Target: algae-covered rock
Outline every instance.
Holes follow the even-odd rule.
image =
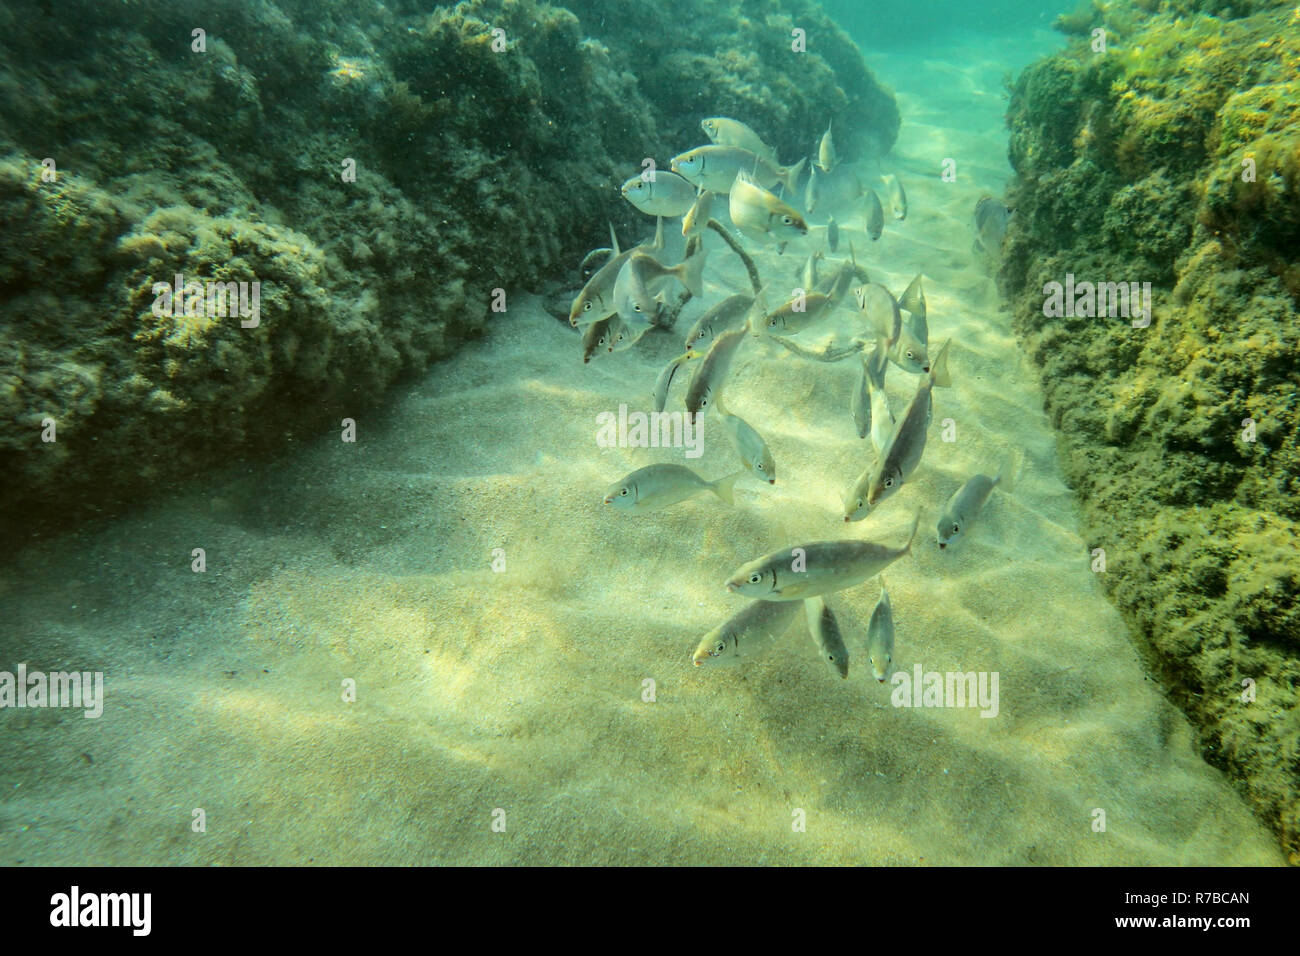
[[[845,154],[887,149],[897,135],[898,110],[846,36],[811,2],[710,5],[664,0],[647,28],[644,5],[616,0],[576,0],[571,9],[535,0],[365,3],[348,0],[65,0],[15,0],[0,7],[0,214],[7,226],[0,267],[0,526],[42,516],[71,523],[246,454],[273,452],[373,407],[396,377],[447,354],[493,318],[494,289],[534,289],[571,272],[589,248],[605,244],[610,220],[626,241],[648,222],[619,197],[616,187],[650,156],[661,161],[701,141],[700,118],[727,112],[754,123],[793,159],[809,150],[830,119]],[[232,315],[155,309],[156,287],[177,281],[259,284],[260,318],[254,325]],[[807,53],[790,49],[795,25],[808,34]]]
[[[1188,2],[1086,5],[1069,23],[1084,39],[1025,70],[1015,84],[1009,115],[1012,161],[1019,175],[1008,201],[1015,208],[999,280],[1014,309],[1019,332],[1041,370],[1047,409],[1062,431],[1064,466],[1081,499],[1093,544],[1107,553],[1104,583],[1133,625],[1150,666],[1200,728],[1205,755],[1232,773],[1297,862],[1300,858],[1300,451],[1300,180],[1300,22],[1293,4]],[[1151,283],[1153,307],[1149,328],[1125,319],[1046,315],[1044,286],[1069,274],[1092,281]],[[1113,33],[1106,53],[1095,50],[1088,19]]]

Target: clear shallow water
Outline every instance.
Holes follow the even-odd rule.
[[[5,862],[650,863],[1089,864],[1278,863],[1275,843],[1222,778],[1196,755],[1193,731],[1150,682],[1091,572],[1038,390],[969,236],[973,201],[1007,181],[1001,76],[1056,41],[1027,22],[1001,39],[949,30],[913,47],[883,49],[861,34],[873,70],[896,89],[905,124],[886,168],[907,182],[910,216],[871,244],[851,209],[840,220],[873,277],[898,293],[918,271],[926,275],[932,342],[951,336],[954,388],[936,394],[935,418],[955,421],[958,441],[932,442],[914,482],[850,535],[901,541],[916,507],[924,511],[915,554],[886,572],[898,624],[897,669],[1000,674],[997,717],[971,709],[897,707],[863,667],[861,637],[878,592],[870,582],[832,597],[852,654],[849,680],[839,681],[818,658],[800,619],[775,653],[739,670],[692,669],[689,658],[701,634],[743,605],[721,582],[740,562],[795,541],[844,535],[837,499],[867,458],[847,413],[854,366],[805,363],[772,346],[754,345],[736,364],[727,402],[768,439],[781,471],[773,489],[743,481],[733,510],[706,496],[645,517],[610,514],[599,495],[620,474],[675,455],[596,446],[596,415],[643,397],[681,339],[663,335],[581,367],[575,334],[527,297],[479,343],[401,389],[354,446],[326,436],[280,466],[248,470],[91,531],[42,546],[0,582],[13,660],[74,661],[111,675],[109,715],[93,722],[56,711],[10,712],[0,856]],[[1013,494],[995,494],[965,548],[942,556],[929,540],[937,508],[969,473],[995,468],[1013,446],[1025,465]],[[708,303],[748,285],[738,261],[711,236]],[[735,468],[731,449],[710,443],[696,467],[711,478]],[[755,255],[764,277],[791,274],[801,256]],[[907,400],[913,379],[892,369],[886,386],[896,413]],[[201,541],[210,558],[206,575],[188,574],[189,549]],[[934,176],[937,155],[958,160],[958,183]],[[210,821],[202,836],[186,826],[195,807]]]

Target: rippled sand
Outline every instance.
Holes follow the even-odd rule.
[[[873,244],[846,210],[841,221],[873,277],[899,294],[917,270],[925,272],[932,344],[952,335],[953,389],[938,390],[930,443],[916,478],[864,523],[844,525],[838,497],[871,457],[848,416],[857,363],[814,364],[752,341],[737,360],[727,404],[766,436],[779,466],[776,487],[741,481],[734,510],[707,495],[646,517],[612,513],[599,499],[606,485],[628,471],[681,453],[596,447],[596,415],[625,403],[644,408],[658,368],[680,351],[681,335],[654,335],[634,350],[581,365],[576,334],[520,293],[486,340],[431,371],[377,415],[357,413],[359,442],[311,441],[289,465],[236,476],[85,535],[45,545],[0,573],[0,667],[105,670],[109,698],[99,721],[60,711],[7,711],[0,748],[0,863],[434,863],[1280,864],[1275,842],[1220,775],[1197,756],[1192,729],[1148,677],[1094,577],[1034,380],[971,248],[967,217],[981,192],[999,193],[1007,175],[999,82],[1006,58],[984,48],[989,64],[966,70],[974,51],[943,50],[915,59],[872,57],[873,68],[898,85],[905,126],[890,168],[907,182],[911,215]],[[867,670],[861,636],[879,591],[873,581],[831,597],[855,658],[844,682],[817,658],[801,617],[775,653],[742,669],[691,668],[689,656],[702,633],[745,604],[721,585],[739,563],[801,539],[867,535],[900,542],[917,507],[924,512],[915,552],[886,572],[898,627],[897,668],[1000,673],[1000,711],[895,708]],[[1012,447],[1025,457],[1015,493],[995,492],[965,546],[942,555],[932,541],[939,507],[970,473],[995,469]],[[736,259],[710,236],[709,303],[748,286]],[[710,478],[735,470],[734,453],[706,430],[704,458],[690,464]],[[793,278],[800,254],[758,256],[765,280]],[[891,367],[887,388],[899,414],[914,379]],[[958,183],[938,180],[942,156],[958,160]],[[190,573],[191,548],[207,548],[208,572]],[[193,808],[206,810],[207,833],[191,832]],[[951,418],[958,440],[939,441],[940,421]],[[346,679],[356,681],[357,703],[341,701]],[[1094,809],[1105,810],[1106,833],[1093,832]],[[495,548],[504,549],[505,571],[490,569]]]

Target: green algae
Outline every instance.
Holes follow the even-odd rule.
[[[35,515],[67,524],[139,500],[161,486],[247,455],[271,455],[377,405],[392,382],[449,353],[485,328],[494,289],[548,290],[590,247],[604,245],[611,220],[626,239],[648,224],[614,189],[651,155],[661,160],[701,137],[699,118],[731,110],[803,154],[833,115],[845,152],[889,148],[899,127],[893,95],[876,83],[856,47],[809,1],[786,11],[775,0],[718,7],[701,20],[683,0],[658,5],[663,30],[644,30],[640,4],[579,0],[570,8],[529,0],[358,4],[347,0],[139,0],[128,5],[69,0],[54,17],[44,2],[20,0],[0,9],[0,209],[10,228],[0,264],[0,526],[26,526]],[[189,279],[262,283],[261,326],[153,314],[151,287],[178,274]],[[807,55],[788,50],[791,16],[810,32]],[[40,162],[48,156],[57,161],[58,180],[42,182]],[[191,31],[206,29],[206,53],[191,52]],[[57,422],[58,442],[39,441],[46,419]],[[342,181],[344,159],[356,162],[356,182]]]
[[[1060,430],[1063,465],[1081,500],[1093,545],[1107,550],[1106,588],[1132,625],[1148,666],[1200,728],[1202,751],[1236,779],[1261,816],[1276,829],[1293,862],[1300,862],[1300,393],[1298,325],[1300,225],[1300,30],[1290,3],[1099,4],[1092,15],[1122,38],[1105,54],[1096,54],[1085,41],[1028,68],[1015,83],[1009,115],[1012,161],[1019,175],[1008,200],[1015,208],[999,278],[1025,345],[1040,368],[1048,413]],[[1044,317],[1042,286],[1069,272],[1092,279],[1151,281],[1155,316],[1146,330],[1121,320]]]

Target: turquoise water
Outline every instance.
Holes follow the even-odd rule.
[[[465,49],[431,73],[396,37],[420,29],[433,3],[322,4],[322,48],[243,47],[234,19],[212,21],[213,70],[187,78],[230,124],[204,141],[166,106],[97,132],[118,151],[97,168],[70,142],[60,209],[90,217],[77,189],[97,184],[122,200],[101,243],[89,226],[51,232],[88,256],[126,256],[134,283],[170,276],[177,261],[211,267],[201,278],[263,280],[260,323],[266,344],[244,352],[200,314],[157,330],[140,295],[112,321],[91,322],[119,266],[87,267],[47,294],[103,336],[76,361],[25,351],[52,404],[83,374],[89,399],[55,416],[75,465],[83,422],[161,415],[140,451],[114,461],[142,479],[103,503],[85,481],[59,521],[10,540],[16,558],[0,568],[0,672],[90,675],[94,704],[0,709],[0,860],[6,864],[662,864],[1077,865],[1280,864],[1276,840],[1223,775],[1200,757],[1195,730],[1152,681],[1096,577],[1034,369],[1024,355],[971,221],[977,202],[1008,187],[1005,77],[1064,44],[1049,28],[1062,3],[824,3],[896,101],[901,123],[891,149],[840,154],[811,213],[806,178],[825,124],[782,127],[742,114],[785,167],[806,162],[788,189],[766,184],[763,209],[801,224],[792,234],[765,235],[726,194],[715,197],[700,288],[668,329],[582,363],[580,337],[564,316],[584,282],[581,252],[604,241],[613,216],[621,248],[652,237],[656,221],[611,195],[645,166],[708,143],[698,121],[730,110],[703,97],[641,139],[634,113],[578,129],[563,124],[585,109],[521,68],[518,92]],[[757,290],[723,231],[751,258],[765,306],[796,298],[809,256],[822,250],[822,277],[855,263],[897,300],[922,275],[930,361],[947,340],[951,386],[936,386],[921,464],[863,522],[844,522],[845,491],[887,455],[856,431],[851,405],[872,336],[852,293],[783,344],[762,332],[763,308],[715,388],[770,450],[776,484],[745,474],[728,497],[705,489],[659,510],[620,512],[607,503],[638,469],[671,463],[717,481],[745,467],[716,410],[701,414],[701,453],[600,439],[601,417],[650,410],[652,387],[707,307]],[[724,586],[745,562],[819,540],[866,540],[910,552],[825,595],[848,654],[847,678],[810,634],[803,603],[762,654],[713,661],[696,648],[756,597]],[[1004,475],[953,551],[938,549],[935,524],[968,477]],[[586,70],[630,4],[575,4]],[[276,133],[277,98],[289,103],[295,81],[323,90],[306,138]],[[566,26],[537,30],[487,4],[522,49],[563,48],[543,63],[567,62]],[[884,379],[884,406],[900,421],[930,381],[895,361]],[[884,579],[896,631],[882,681],[873,672],[870,630]],[[113,12],[180,65],[188,39],[146,13]],[[46,67],[18,76],[76,123],[56,49]],[[159,377],[103,379],[115,337],[149,358]],[[499,98],[489,136],[449,157],[479,98]],[[502,206],[504,196],[559,188],[576,197],[567,208]],[[679,213],[664,216],[663,267],[688,256]],[[249,4],[246,15],[303,24],[305,4]],[[665,409],[681,416],[700,355],[673,378]],[[774,69],[770,88],[727,89],[730,104],[771,100],[787,88]],[[32,176],[33,143],[11,134],[4,161]],[[334,201],[348,157],[357,159],[363,198]],[[1,294],[39,304],[8,255]],[[566,153],[573,138],[592,154],[627,144],[611,170]],[[872,239],[871,194],[883,204],[880,237]],[[112,74],[85,82],[126,90],[130,78]],[[168,410],[211,403],[176,426]],[[131,153],[141,134],[173,143]],[[498,172],[522,156],[527,179]],[[665,312],[682,289],[666,281]]]

